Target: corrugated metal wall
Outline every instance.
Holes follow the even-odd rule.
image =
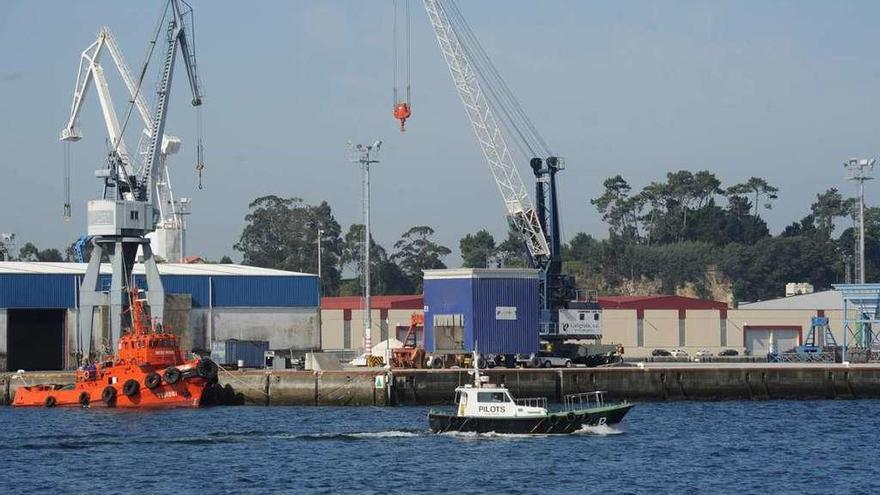
[[[7,275],[0,275],[0,308],[15,308],[19,309],[32,308],[72,308],[76,307],[77,280],[75,275],[47,274]]]
[[[424,318],[425,322],[425,350],[432,352],[436,351],[436,344],[434,336],[433,323],[434,315],[455,314],[464,314],[466,340],[469,333],[467,327],[473,323],[473,303],[472,296],[473,292],[472,279],[425,279],[423,288],[425,308]]]
[[[539,350],[538,279],[480,279],[474,280],[474,323],[470,329],[473,333],[466,336],[468,343],[477,342],[480,351],[488,353],[529,353]],[[496,319],[496,310],[497,306],[516,307],[516,320]]]
[[[192,307],[210,307],[210,292],[209,281],[213,283],[214,307],[318,307],[320,302],[317,276],[216,276],[194,275],[161,275],[165,293],[192,294]],[[0,279],[0,308],[75,308],[77,291],[82,276],[70,274],[1,274]],[[98,283],[99,289],[108,290],[111,282],[110,274],[101,274]],[[136,279],[137,286],[148,289],[145,278],[139,275]]]
[[[539,339],[538,280],[519,278],[462,278],[458,279],[428,279],[424,280],[425,311],[425,348],[432,352],[437,350],[434,336],[433,321],[435,315],[464,314],[464,327],[465,351],[472,351],[475,343],[481,352],[496,354],[529,353],[539,350]],[[498,306],[516,307],[516,320],[496,319],[496,310]]]
[[[316,276],[300,276],[296,277],[282,276],[266,276],[252,277],[230,276],[212,276],[213,286],[214,305],[218,307],[227,306],[260,307],[278,306],[283,307],[319,307],[319,300],[318,280]]]

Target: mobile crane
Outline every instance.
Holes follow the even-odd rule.
[[[111,346],[119,340],[123,328],[130,325],[130,292],[134,286],[133,271],[137,253],[141,248],[147,288],[146,295],[152,319],[161,324],[164,307],[164,291],[147,234],[154,231],[160,217],[160,197],[155,188],[161,177],[162,147],[175,61],[179,51],[183,59],[192,95],[192,106],[201,106],[202,97],[190,32],[192,28],[192,9],[183,0],[167,0],[159,26],[151,43],[151,51],[162,44],[159,40],[164,30],[164,56],[157,87],[157,99],[145,149],[143,167],[135,171],[122,139],[123,130],[114,114],[108,115],[111,104],[103,105],[112,145],[105,168],[96,171],[96,176],[103,180],[103,198],[88,201],[88,230],[94,247],[79,292],[78,347],[85,361],[91,358],[91,336],[95,306],[110,305]],[[111,258],[112,274],[109,292],[101,290],[98,279],[102,256],[106,253]],[[100,98],[110,100],[105,84],[101,84],[102,78],[96,78]],[[145,63],[133,94],[138,95],[149,63]],[[102,72],[92,63],[88,68],[93,77]],[[71,119],[67,129],[72,140],[79,134],[72,131]],[[90,78],[86,77],[83,86],[83,94]],[[74,109],[81,104],[75,96]]]
[[[564,169],[564,160],[552,152],[510,90],[473,33],[453,0],[422,0],[438,43],[483,154],[501,194],[511,226],[521,235],[527,248],[530,266],[541,271],[540,304],[542,311],[540,336],[558,352],[586,357],[586,346],[566,346],[565,340],[600,341],[602,335],[601,309],[595,299],[580,300],[574,278],[562,272],[560,223],[555,174]],[[527,159],[535,176],[537,208],[533,205],[507,144],[508,137],[513,139],[522,155]]]

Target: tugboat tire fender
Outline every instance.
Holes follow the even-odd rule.
[[[45,407],[49,408],[54,407],[57,403],[57,399],[53,396],[47,396],[44,402]]]
[[[84,407],[85,407],[89,405],[91,401],[90,396],[87,392],[82,392],[79,397],[79,404]]]
[[[575,413],[571,412],[568,412],[566,416],[566,419],[570,422],[572,422],[576,420],[576,416]]]
[[[181,371],[175,367],[169,367],[164,371],[163,376],[166,382],[172,385],[177,383],[181,379],[182,375]]]
[[[202,358],[198,363],[196,367],[197,372],[198,376],[210,381],[217,377],[217,365],[211,360],[207,358]]]
[[[132,397],[138,395],[140,391],[140,385],[138,381],[134,379],[129,379],[124,383],[123,388],[123,394],[128,397]]]
[[[116,398],[117,392],[116,394],[116,390],[113,386],[107,385],[103,390],[101,396],[103,402],[109,407],[115,406]]]
[[[144,383],[146,387],[150,390],[152,390],[160,386],[162,381],[161,377],[158,373],[154,372],[150,372],[145,378]]]
[[[560,420],[560,416],[553,414],[551,414],[548,418],[550,424],[553,425],[557,424]]]

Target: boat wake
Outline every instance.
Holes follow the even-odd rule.
[[[583,425],[581,429],[574,431],[573,434],[588,435],[606,436],[623,434],[624,432],[621,430],[616,429],[606,424],[602,425],[598,425],[594,426],[587,425]]]

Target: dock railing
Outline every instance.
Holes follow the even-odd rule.
[[[563,399],[564,407],[566,411],[571,411],[592,408],[604,406],[604,399],[605,391],[596,391],[592,392],[565,395]]]
[[[526,407],[539,407],[547,409],[547,404],[548,402],[546,397],[536,397],[532,398],[520,398],[515,400],[516,405]]]

